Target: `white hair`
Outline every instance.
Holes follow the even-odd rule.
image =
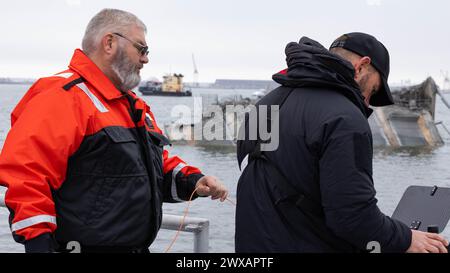
[[[147,31],[145,24],[135,15],[126,11],[115,9],[103,9],[92,18],[88,24],[82,41],[82,49],[87,55],[91,54],[97,50],[101,40],[105,34],[112,32],[117,32],[126,35],[126,34],[131,26],[136,26],[140,28],[145,32]]]

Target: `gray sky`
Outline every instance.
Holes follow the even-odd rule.
[[[84,30],[90,18],[100,10],[107,7],[123,9],[134,13],[144,21],[148,28],[147,41],[150,47],[150,62],[142,71],[143,78],[154,76],[160,77],[167,72],[184,73],[187,82],[192,80],[193,70],[191,53],[195,54],[201,82],[213,81],[217,78],[269,79],[273,73],[285,67],[284,47],[289,41],[298,41],[301,36],[307,36],[320,42],[327,47],[338,36],[347,32],[360,31],[372,34],[385,44],[391,55],[391,68],[390,83],[396,83],[409,79],[416,83],[431,75],[441,84],[440,70],[450,71],[450,1],[440,0],[356,0],[336,1],[314,0],[271,1],[261,0],[175,0],[147,1],[129,0],[125,1],[109,0],[43,0],[35,1],[13,0],[2,0],[0,5],[0,77],[39,77],[53,74],[66,68],[74,49],[80,47]]]

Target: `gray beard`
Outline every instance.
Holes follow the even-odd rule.
[[[117,53],[113,60],[112,65],[112,69],[115,73],[119,79],[120,83],[119,87],[120,91],[125,92],[134,88],[138,86],[141,80],[139,73],[139,65],[135,65],[125,53],[125,51],[121,48],[119,48]]]

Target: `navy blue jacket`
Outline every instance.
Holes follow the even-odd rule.
[[[297,43],[287,44],[286,51],[288,69],[274,75],[273,79],[283,86],[271,92],[259,101],[258,105],[272,105],[278,92],[286,92],[286,89],[294,88],[280,109],[279,118],[279,147],[274,151],[263,152],[270,162],[257,159],[249,161],[238,182],[237,199],[235,244],[236,252],[352,252],[365,250],[369,241],[376,241],[380,243],[382,252],[405,252],[411,244],[411,232],[407,226],[383,214],[378,207],[372,175],[372,137],[367,119],[372,111],[365,106],[363,97],[354,79],[354,69],[350,63],[331,53],[315,41],[304,37]],[[301,212],[294,217],[277,204],[283,196],[280,190],[282,183],[267,164],[273,164],[293,188],[306,195],[318,204],[321,213],[315,214],[322,228],[339,243],[337,247],[317,234],[305,214]],[[255,141],[249,140],[247,135],[246,140],[239,140],[237,149],[239,165],[243,162],[245,157],[254,150]],[[297,209],[293,203],[291,209]]]

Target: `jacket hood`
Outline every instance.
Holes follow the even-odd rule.
[[[285,51],[288,68],[273,75],[272,79],[283,86],[294,87],[318,87],[329,88],[337,92],[341,93],[349,99],[368,117],[373,111],[365,105],[364,100],[358,85],[354,80],[355,71],[351,63],[330,52],[319,43],[306,37],[302,37],[298,43],[292,42],[287,45]]]

